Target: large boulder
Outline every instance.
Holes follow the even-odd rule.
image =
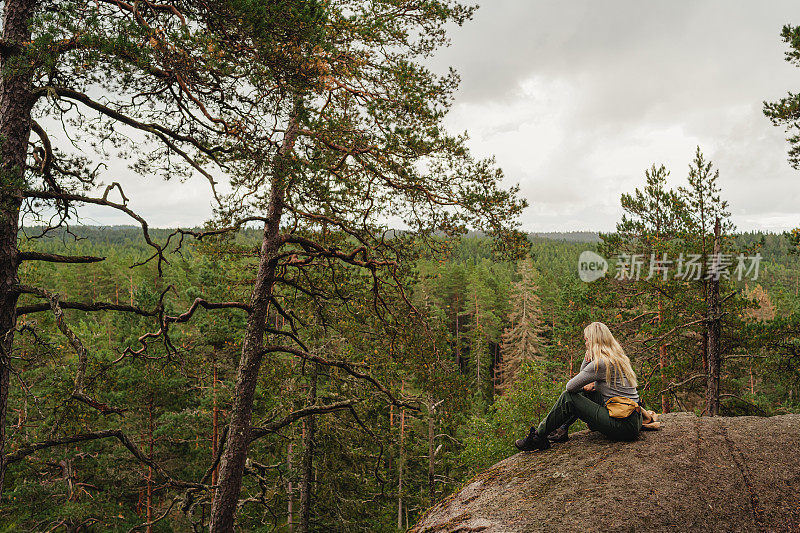
[[[478,474],[459,491],[432,507],[411,531],[415,533],[522,532],[545,531],[703,531],[742,532],[800,531],[800,414],[769,417],[698,417],[687,412],[664,415],[661,431],[643,432],[638,442],[611,442],[598,433],[584,431],[571,435],[568,442],[554,445],[548,451],[519,453]]]

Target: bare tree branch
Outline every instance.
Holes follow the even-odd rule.
[[[151,467],[169,482],[172,486],[188,488],[205,488],[202,484],[187,482],[174,479],[159,465],[151,458],[144,455],[123,431],[115,429],[78,434],[62,438],[43,441],[25,446],[6,456],[5,464],[12,464],[38,451],[58,446],[107,438],[116,438],[130,451],[135,458],[145,465]]]
[[[83,256],[69,256],[31,251],[26,252],[20,252],[19,257],[20,262],[25,261],[43,261],[59,263],[95,263],[104,261],[105,257]]]
[[[247,304],[239,302],[223,302],[219,303],[209,302],[201,298],[196,298],[188,310],[180,315],[176,316],[170,316],[166,317],[166,321],[170,323],[181,323],[189,321],[194,313],[201,307],[207,310],[228,309],[239,309],[247,312],[251,312],[251,307]]]
[[[352,399],[325,405],[311,405],[293,412],[278,421],[272,422],[263,426],[251,428],[251,435],[250,442],[289,425],[305,417],[313,415],[348,409],[353,405],[360,402],[360,399]]]
[[[225,151],[222,147],[208,147],[204,145],[193,136],[180,134],[160,124],[154,123],[144,123],[96,101],[85,94],[65,87],[53,87],[49,86],[39,88],[33,91],[35,96],[41,96],[52,92],[58,97],[62,97],[79,102],[96,111],[112,119],[136,129],[152,134],[193,168],[205,177],[210,183],[215,198],[219,203],[220,199],[216,191],[217,182],[209,172],[201,166],[197,160],[176,144],[177,141],[191,145],[213,161],[218,164],[217,153]]]
[[[59,302],[59,295],[41,288],[22,286],[19,290],[40,296],[47,299],[54,316],[57,327],[64,335],[78,356],[78,367],[76,373],[72,395],[73,398],[99,410],[103,415],[116,414],[122,414],[124,409],[116,408],[95,400],[85,393],[85,379],[88,362],[88,351],[78,337],[68,326],[62,309]]]
[[[693,381],[698,379],[705,378],[707,374],[695,374],[684,380],[680,382],[676,383],[672,383],[667,387],[656,394],[657,397],[665,393],[671,392],[676,389]]]
[[[173,5],[165,4],[157,4],[144,0],[144,4],[150,9],[155,12],[165,12],[170,13],[179,18],[184,26],[186,25],[186,20],[182,13]],[[121,0],[97,0],[104,3],[117,6],[121,9],[128,11],[132,13],[137,13],[136,2],[132,4]]]
[[[123,202],[122,204],[110,201],[107,198],[110,188],[107,188],[102,198],[91,197],[83,195],[62,192],[29,190],[23,192],[24,196],[30,198],[37,198],[45,200],[59,200],[79,202],[109,207],[121,211],[139,223],[142,229],[143,236],[147,244],[156,250],[156,252],[153,257],[158,257],[158,266],[159,276],[162,272],[162,262],[168,262],[164,256],[164,247],[153,241],[149,233],[149,226],[145,219],[127,207],[127,198],[122,194]]]
[[[382,384],[369,374],[362,373],[355,369],[353,365],[349,363],[341,361],[332,361],[298,348],[282,345],[270,345],[264,347],[264,353],[269,353],[280,352],[295,355],[304,359],[316,362],[328,366],[341,368],[354,377],[364,380],[370,383],[387,397],[392,404],[414,410],[419,411],[421,408],[419,403],[412,403],[403,401],[398,399]]]
[[[149,317],[156,316],[155,312],[142,309],[134,306],[104,302],[78,302],[60,301],[59,304],[62,309],[73,309],[87,312],[104,311],[114,311],[127,312]],[[34,304],[30,305],[17,306],[17,316],[46,311],[50,310],[49,304]]]

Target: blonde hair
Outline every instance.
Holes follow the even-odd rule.
[[[625,376],[631,387],[637,387],[637,379],[628,357],[619,343],[614,337],[607,326],[600,322],[593,322],[584,329],[584,334],[587,344],[586,358],[591,361],[596,359],[605,364],[606,368],[605,380],[609,384],[612,370],[615,378],[621,374]]]

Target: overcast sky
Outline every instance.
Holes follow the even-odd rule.
[[[471,149],[479,156],[495,155],[510,185],[518,182],[531,205],[522,217],[523,229],[530,231],[611,230],[621,214],[618,197],[643,183],[645,169],[654,163],[667,165],[673,184],[683,183],[697,144],[720,170],[720,183],[739,230],[783,230],[800,225],[800,173],[788,167],[784,132],[772,126],[762,113],[762,101],[778,99],[789,90],[800,90],[800,71],[783,60],[785,46],[779,36],[783,23],[800,23],[798,2],[778,1],[577,1],[485,0],[471,23],[452,32],[452,47],[441,51],[433,64],[437,70],[452,66],[462,75],[462,84],[447,124],[454,132],[469,131]],[[181,185],[128,176],[122,178],[133,206],[156,226],[199,225],[211,214],[207,183],[200,179]],[[129,223],[111,214],[91,209],[88,223]]]

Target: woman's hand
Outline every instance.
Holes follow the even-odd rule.
[[[595,382],[593,382],[583,386],[583,390],[587,392],[591,392],[595,390]]]

